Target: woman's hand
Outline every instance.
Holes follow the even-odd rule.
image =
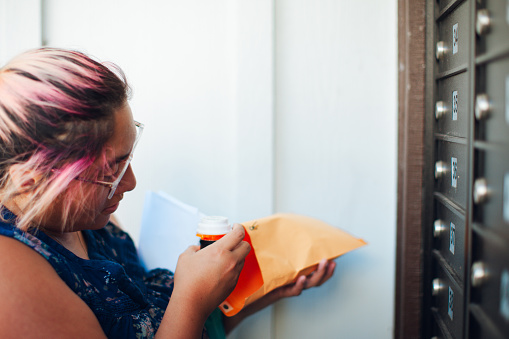
[[[250,246],[247,242],[243,242],[244,234],[244,229],[241,225],[235,224],[232,231],[219,240],[203,249],[200,250],[199,246],[190,246],[179,258],[175,274],[175,289],[173,293],[183,291],[187,295],[189,299],[199,302],[204,309],[205,313],[209,314],[232,292],[236,284],[241,271],[244,264],[244,260],[250,250]]]
[[[307,276],[300,276],[295,283],[280,287],[271,292],[277,294],[278,299],[300,295],[304,289],[307,289],[320,286],[332,277],[336,266],[336,263],[333,261],[328,262],[325,258],[318,265],[317,269]]]
[[[261,298],[250,304],[243,309],[236,315],[232,317],[224,317],[224,327],[227,334],[244,319],[250,315],[255,313],[281,299],[300,295],[303,290],[320,286],[332,277],[336,266],[336,262],[323,259],[318,265],[316,270],[306,276],[301,276],[297,278],[296,282],[277,288]]]
[[[205,321],[212,311],[222,303],[234,289],[243,266],[244,260],[251,248],[247,242],[242,241],[245,234],[242,225],[235,224],[232,231],[214,243],[201,250],[199,246],[192,246],[180,255],[175,272],[174,289],[157,337],[164,337],[163,334],[173,338],[193,338],[198,336],[202,329]]]

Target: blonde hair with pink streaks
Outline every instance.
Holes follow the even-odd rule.
[[[88,191],[83,189],[84,184],[76,180],[70,185],[74,178],[90,169],[95,160],[104,153],[104,146],[113,133],[113,115],[129,98],[129,88],[123,72],[116,66],[112,64],[101,63],[80,52],[53,48],[41,48],[28,51],[16,57],[0,69],[0,209],[9,201],[14,201],[18,195],[23,194],[30,197],[21,214],[17,216],[17,226],[25,230],[31,227],[37,227],[35,220],[39,220],[49,209],[54,201],[58,198],[65,202],[61,225],[72,223],[72,212],[70,196],[86,199]]]

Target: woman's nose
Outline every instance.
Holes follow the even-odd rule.
[[[132,169],[131,164],[129,164],[129,165],[121,180],[117,189],[117,191],[121,191],[118,193],[123,193],[128,191],[132,191],[136,186],[136,178]]]

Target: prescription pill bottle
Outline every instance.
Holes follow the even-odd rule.
[[[236,287],[228,297],[218,306],[226,316],[232,316],[238,313],[244,306],[247,298],[259,289],[263,284],[263,280],[258,262],[248,232],[246,232],[243,240],[249,243],[252,249],[247,255],[245,259],[244,266],[239,276]],[[200,243],[202,249],[220,239],[225,235],[232,230],[232,226],[229,225],[228,218],[220,216],[210,216],[202,218],[198,224],[197,235],[200,239]]]
[[[228,222],[228,218],[220,216],[207,216],[202,218],[198,225],[197,232],[197,236],[200,237],[200,241],[201,249],[205,247],[220,239],[232,229]]]

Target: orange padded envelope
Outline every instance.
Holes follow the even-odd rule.
[[[224,314],[228,316],[235,315],[246,305],[251,303],[277,288],[293,282],[301,275],[307,275],[316,269],[318,263],[324,258],[333,259],[366,244],[363,240],[354,237],[343,231],[317,219],[295,214],[276,214],[270,216],[243,223],[246,230],[246,240],[251,244],[252,250],[247,257],[236,287],[232,293],[220,307]]]

